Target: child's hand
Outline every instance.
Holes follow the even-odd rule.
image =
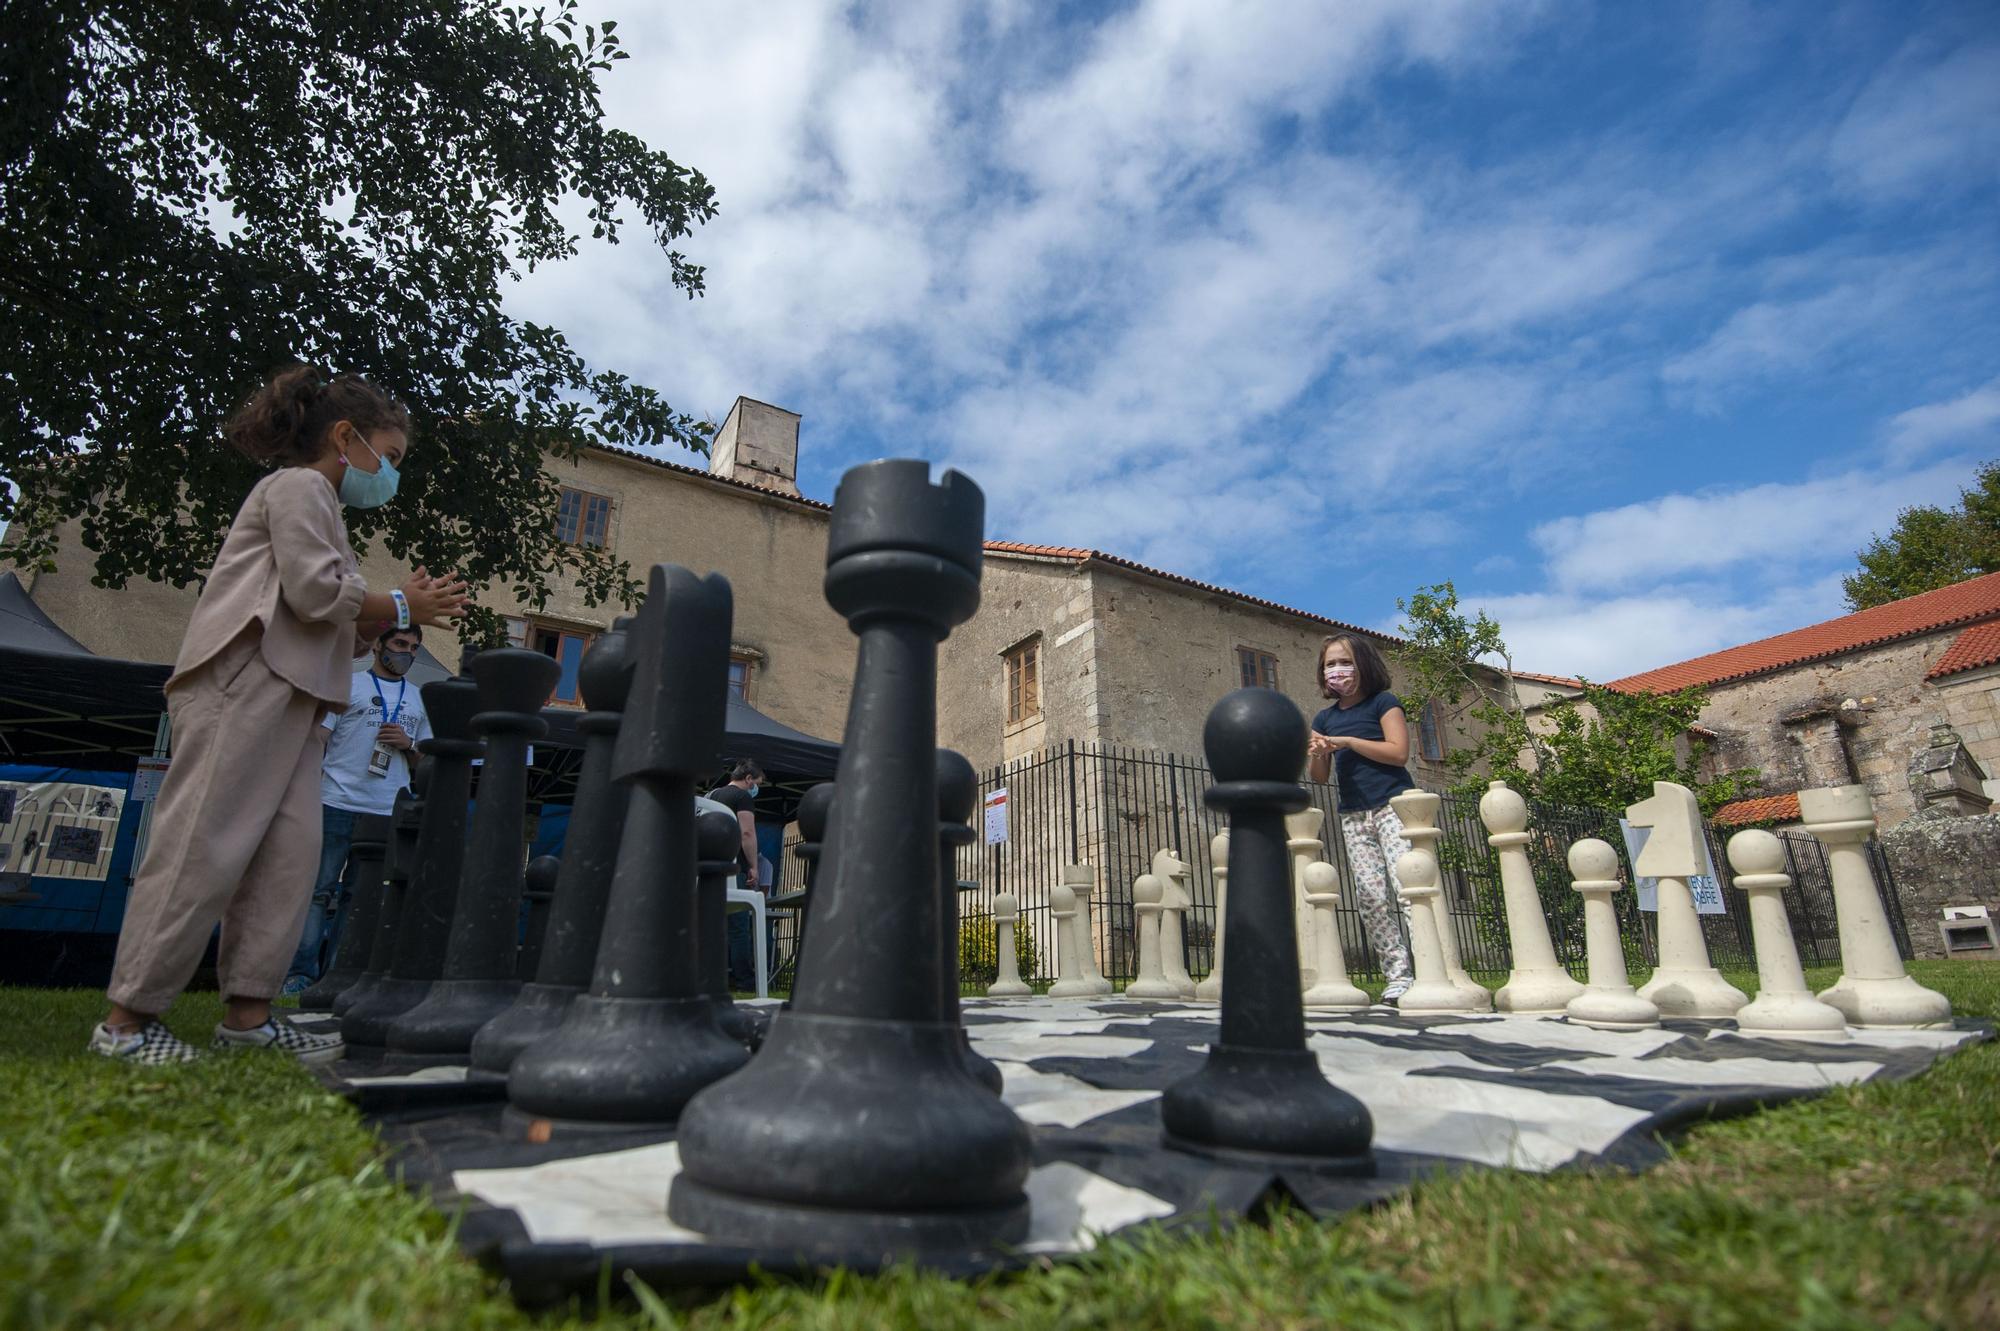
[[[468,595],[465,582],[450,575],[431,577],[424,568],[417,568],[402,588],[409,605],[412,622],[421,625],[441,626],[462,616]]]

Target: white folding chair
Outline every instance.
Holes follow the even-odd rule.
[[[768,998],[768,974],[766,907],[766,899],[761,892],[741,889],[734,885],[740,882],[740,877],[732,875],[725,893],[726,913],[749,909],[753,914],[753,950],[757,998]]]

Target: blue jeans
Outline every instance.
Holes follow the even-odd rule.
[[[323,805],[323,839],[317,879],[297,950],[289,967],[289,976],[316,980],[321,977],[337,946],[350,895],[343,880],[349,856],[355,823],[359,813]]]

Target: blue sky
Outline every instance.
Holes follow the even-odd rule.
[[[990,537],[1096,547],[1348,621],[1393,630],[1398,596],[1444,578],[1499,618],[1521,668],[1610,678],[1842,613],[1839,577],[1903,504],[1950,501],[2000,446],[2000,13],[1993,3],[1338,3],[585,3],[591,19],[615,18],[632,57],[606,78],[609,117],[713,181],[721,214],[683,247],[708,269],[708,295],[691,303],[668,286],[665,261],[634,239],[531,274],[508,297],[514,313],[561,326],[596,364],[634,374],[717,421],[739,392],[802,412],[801,488],[828,499],[841,469],[874,456],[923,456],[967,470],[988,492]]]

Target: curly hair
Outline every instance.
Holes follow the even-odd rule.
[[[301,363],[277,372],[228,419],[223,430],[228,444],[254,461],[283,466],[309,465],[324,454],[328,431],[340,421],[348,421],[363,432],[389,428],[409,430],[408,410],[357,374],[329,376],[316,367]]]

